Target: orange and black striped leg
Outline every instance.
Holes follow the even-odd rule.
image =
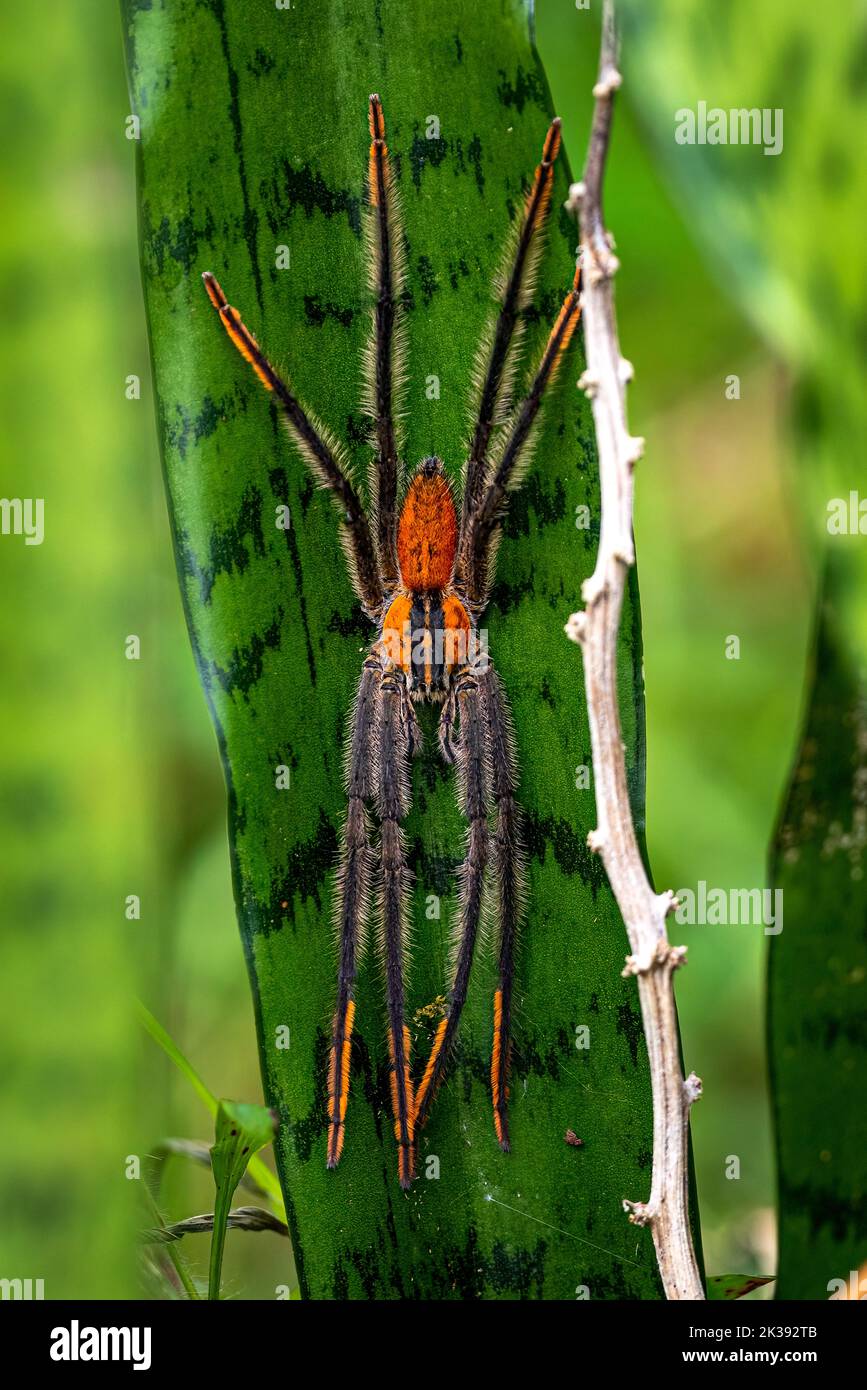
[[[524,858],[521,841],[520,810],[515,799],[517,777],[511,716],[500,682],[493,668],[489,666],[480,679],[486,717],[493,797],[496,809],[493,864],[496,889],[496,918],[498,926],[498,985],[494,999],[494,1021],[491,1074],[494,1127],[501,1149],[507,1153],[510,1148],[507,1107],[511,1044],[512,1007],[517,936],[524,905]]]
[[[268,360],[236,309],[230,306],[218,282],[209,271],[202,276],[206,291],[230,339],[240,354],[251,366],[264,387],[272,393],[290,433],[317,482],[330,490],[341,515],[343,544],[354,590],[370,617],[380,613],[384,597],[374,544],[367,517],[359,496],[350,478],[345,452],[335,439],[304,410]]]
[[[399,297],[404,281],[403,245],[397,194],[394,187],[381,104],[378,94],[369,96],[370,145],[368,190],[369,206],[367,224],[370,288],[375,297],[371,341],[367,349],[365,406],[375,425],[376,461],[371,475],[372,493],[375,502],[376,536],[381,572],[387,585],[398,580],[396,547],[398,475],[397,404],[402,373],[401,307]]]
[[[438,1026],[431,1053],[416,1095],[416,1123],[418,1130],[424,1125],[444,1072],[466,1000],[471,970],[482,912],[485,871],[488,858],[489,834],[487,819],[488,795],[487,743],[483,710],[475,674],[465,671],[456,680],[460,722],[460,737],[458,747],[458,784],[461,809],[467,821],[466,856],[459,872],[459,917],[455,939],[454,972],[447,1013]]]
[[[501,521],[506,509],[509,492],[518,486],[530,457],[533,433],[547,388],[554,382],[564,356],[580,320],[581,309],[580,286],[580,267],[577,266],[572,287],[564,301],[543,353],[528,393],[516,411],[506,431],[503,445],[477,508],[467,521],[464,581],[466,597],[471,606],[480,607],[486,601],[491,567],[491,555],[498,537]]]
[[[561,144],[560,119],[555,119],[549,128],[532,186],[526,198],[523,216],[516,235],[510,238],[507,249],[508,260],[495,285],[500,308],[487,357],[478,363],[480,382],[477,417],[469,448],[464,487],[459,554],[459,581],[463,573],[463,561],[470,517],[475,513],[484,491],[491,434],[510,407],[511,385],[520,337],[520,316],[532,292],[541,240],[538,234],[544,227],[551,200],[555,161]]]
[[[350,1076],[351,1043],[355,1011],[354,992],[358,958],[362,947],[368,909],[372,863],[366,804],[373,799],[372,748],[382,670],[379,662],[373,657],[366,659],[359,684],[352,720],[346,759],[348,806],[339,873],[336,921],[338,936],[338,981],[328,1072],[328,1116],[327,1167],[337,1167],[343,1149]]]
[[[398,1145],[398,1174],[401,1187],[408,1190],[415,1175],[415,1108],[410,1072],[410,1036],[405,1020],[404,990],[409,872],[406,862],[401,824],[409,807],[408,753],[403,712],[402,671],[387,671],[382,679],[377,722],[376,793],[381,829],[378,899],[380,941],[386,984],[391,1096],[395,1135]]]

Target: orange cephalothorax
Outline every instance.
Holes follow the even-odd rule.
[[[457,517],[450,486],[444,474],[439,459],[425,459],[412,479],[403,506],[398,527],[397,546],[401,577],[406,588],[415,592],[444,590],[451,579],[457,545]]]

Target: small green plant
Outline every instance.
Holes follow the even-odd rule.
[[[198,1299],[202,1293],[176,1243],[190,1234],[211,1233],[211,1242],[207,1299],[220,1299],[222,1262],[227,1230],[269,1231],[288,1236],[279,1184],[257,1154],[274,1141],[275,1114],[263,1105],[216,1099],[177,1044],[144,1005],[139,1004],[139,1017],[146,1030],[189,1083],[215,1121],[215,1143],[210,1147],[203,1141],[173,1138],[161,1141],[151,1149],[143,1187],[147,1209],[153,1225],[143,1233],[142,1243],[147,1253],[147,1271],[156,1287],[175,1297],[180,1289],[187,1298]],[[215,1182],[215,1211],[167,1223],[158,1203],[164,1164],[174,1157],[210,1166]],[[238,1187],[243,1185],[269,1204],[267,1208],[243,1207],[231,1210],[231,1201]],[[167,1270],[165,1259],[171,1264],[175,1278]]]

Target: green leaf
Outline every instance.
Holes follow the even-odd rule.
[[[706,1287],[708,1300],[733,1300],[738,1299],[773,1281],[774,1276],[740,1275],[725,1275],[721,1276],[711,1276],[706,1279]]]
[[[275,1116],[269,1109],[259,1105],[223,1100],[219,1102],[216,1120],[216,1141],[211,1150],[211,1160],[216,1189],[216,1196],[209,1266],[209,1300],[219,1300],[222,1259],[231,1201],[253,1155],[274,1140]]]
[[[779,1298],[827,1299],[841,1278],[848,1288],[851,1272],[860,1270],[867,1256],[867,1112],[864,1102],[864,1080],[867,1067],[867,899],[865,805],[867,782],[867,675],[841,630],[839,589],[843,578],[833,562],[829,567],[816,642],[810,704],[792,780],[778,830],[771,867],[773,886],[784,895],[784,931],[772,940],[769,975],[769,1030],[779,1166]]]
[[[209,1090],[192,1065],[170,1035],[140,1000],[136,1005],[140,1021],[150,1036],[162,1049],[193,1088],[212,1116],[217,1116],[218,1100]]]
[[[192,642],[225,763],[235,892],[256,1009],[265,1094],[281,1116],[276,1152],[303,1295],[321,1298],[572,1298],[580,1284],[595,1298],[657,1298],[661,1293],[650,1236],[624,1222],[621,1200],[649,1191],[652,1126],[648,1068],[635,984],[620,977],[628,943],[602,868],[585,843],[595,822],[592,788],[576,788],[576,768],[591,763],[580,658],[562,631],[594,561],[600,503],[589,407],[574,385],[583,362],[577,347],[551,400],[531,474],[511,503],[487,625],[490,647],[514,708],[528,854],[529,908],[518,968],[517,1032],[512,1083],[513,1154],[501,1155],[493,1135],[489,1082],[494,969],[490,953],[479,953],[456,1057],[419,1148],[419,1178],[408,1197],[397,1186],[380,971],[373,951],[361,964],[346,1145],[338,1171],[325,1171],[326,1061],[336,971],[330,918],[343,803],[342,754],[346,721],[371,630],[351,597],[330,500],[314,488],[265,395],[222,333],[198,278],[210,269],[311,409],[347,441],[360,478],[370,460],[359,405],[361,359],[370,319],[361,218],[368,145],[367,94],[380,91],[404,214],[409,272],[407,463],[436,451],[459,479],[474,353],[492,309],[491,280],[540,151],[550,113],[547,82],[529,38],[526,7],[517,0],[442,0],[432,7],[394,0],[299,0],[290,11],[226,0],[153,6],[125,0],[133,110],[140,116],[139,177],[142,260],[163,455],[178,568]],[[447,984],[450,915],[464,838],[452,778],[439,760],[429,718],[406,833],[415,883],[409,1008],[414,1061],[425,1056]],[[558,167],[551,232],[528,325],[528,362],[537,356],[573,273],[577,231],[560,209],[570,181],[565,157]],[[626,603],[618,670],[634,810],[643,833],[644,744],[638,599],[634,581]],[[292,529],[276,528],[276,507],[291,507]],[[291,768],[291,788],[275,788],[277,766]],[[595,526],[576,527],[576,509],[587,504]],[[580,1152],[563,1141],[570,1127],[586,1139]]]
[[[867,26],[864,16],[816,6],[793,7],[784,0],[764,0],[759,9],[749,0],[732,0],[723,8],[707,6],[703,0],[659,0],[650,7],[637,0],[620,0],[628,68],[627,93],[639,106],[689,221],[710,250],[718,275],[766,337],[791,363],[827,373],[840,366],[851,384],[859,377],[857,355],[843,365],[839,334],[853,335],[863,290],[859,256],[861,224],[859,213],[867,196],[867,172],[846,144],[845,131],[863,124],[867,94],[861,50]],[[675,137],[686,110],[696,112],[703,101],[706,111],[748,108],[770,113],[757,139],[744,139],[738,123],[735,141],[701,140],[698,120],[691,143]],[[833,237],[817,236],[809,195],[821,186],[825,213],[834,229]]]
[[[152,1145],[147,1156],[150,1163],[150,1178],[152,1190],[156,1196],[161,1184],[163,1167],[170,1158],[179,1157],[211,1169],[211,1146],[205,1141],[176,1138],[169,1138]],[[259,1196],[270,1199],[271,1195],[248,1170],[241,1179],[240,1185]]]

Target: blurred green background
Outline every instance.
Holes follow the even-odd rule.
[[[0,23],[0,108],[9,137],[0,152],[4,205],[0,234],[3,495],[45,497],[46,537],[41,548],[0,537],[4,678],[0,687],[0,902],[2,906],[0,1277],[44,1278],[47,1298],[135,1295],[134,1231],[143,1219],[126,1163],[165,1135],[211,1138],[207,1112],[135,1024],[131,1001],[139,993],[218,1095],[260,1098],[252,1011],[231,897],[220,764],[182,620],[160,474],[137,258],[133,143],[124,135],[128,109],[119,14],[102,0],[5,10]],[[644,624],[648,747],[647,841],[657,886],[758,887],[797,732],[815,578],[811,544],[798,513],[788,372],[732,296],[726,270],[698,245],[682,192],[676,205],[664,163],[631,102],[629,52],[605,203],[624,266],[617,284],[622,348],[637,368],[630,404],[632,427],[649,441],[637,482],[636,529]],[[759,927],[672,927],[690,947],[690,967],[677,979],[685,1059],[706,1083],[692,1122],[708,1272],[774,1269],[773,1180],[763,1021],[766,940]],[[574,172],[584,159],[597,47],[596,16],[567,0],[538,0],[537,35]],[[225,1292],[268,1298],[291,1276],[286,1244],[276,1236],[229,1235]],[[208,1172],[174,1166],[166,1184],[167,1207],[177,1217],[213,1207]],[[207,1241],[200,1236],[185,1242],[199,1270],[207,1268]],[[727,635],[740,636],[741,660],[724,659]],[[127,895],[141,896],[141,918],[125,917]],[[140,660],[125,659],[128,635],[141,638]],[[726,399],[726,377],[740,377],[740,400]],[[740,1157],[740,1179],[726,1179],[728,1156]],[[140,398],[127,398],[129,376],[140,378]]]

